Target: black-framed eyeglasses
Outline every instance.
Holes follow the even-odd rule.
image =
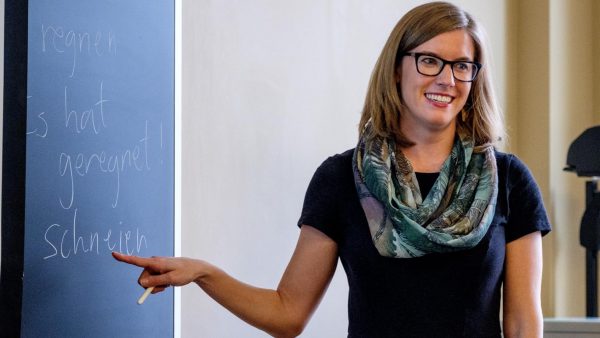
[[[454,78],[459,81],[464,82],[472,82],[476,77],[483,64],[477,62],[460,60],[456,61],[448,61],[432,55],[421,53],[409,52],[404,54],[404,56],[413,56],[415,59],[416,69],[420,74],[428,76],[436,76],[441,73],[446,64],[450,65]]]

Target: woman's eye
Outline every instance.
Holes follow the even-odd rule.
[[[465,72],[470,70],[470,68],[471,68],[469,63],[461,62],[454,64],[454,66],[455,70],[460,71],[461,71]]]
[[[438,65],[438,63],[439,63],[437,59],[432,57],[421,57],[420,62],[425,65]]]

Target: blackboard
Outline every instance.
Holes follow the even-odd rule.
[[[135,283],[140,270],[115,262],[110,251],[144,255],[174,255],[174,209],[175,71],[175,1],[155,0],[28,0],[6,0],[7,23],[13,8],[26,4],[27,57],[26,68],[26,123],[23,135],[26,145],[23,164],[3,172],[3,181],[24,174],[23,216],[3,221],[3,243],[10,240],[22,240],[22,252],[3,252],[3,266],[7,255],[22,255],[22,278],[20,306],[20,336],[25,337],[165,337],[173,336],[174,298],[172,290],[151,297],[141,306],[135,302],[143,290]],[[5,232],[5,228],[23,227],[21,239],[16,234],[20,231]],[[19,114],[5,105],[5,127],[10,114]],[[23,62],[7,56],[6,67]],[[5,87],[25,85],[5,78]],[[4,150],[20,143],[4,139]],[[3,201],[17,195],[8,196],[3,186]]]

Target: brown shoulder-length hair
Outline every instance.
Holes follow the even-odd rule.
[[[391,33],[379,57],[372,73],[359,126],[359,134],[363,133],[366,124],[370,121],[372,125],[372,136],[393,137],[399,146],[406,147],[415,144],[401,132],[400,115],[408,109],[402,99],[400,92],[401,83],[397,83],[396,71],[400,77],[402,55],[434,37],[442,33],[460,29],[466,30],[473,40],[475,51],[475,60],[483,65],[472,85],[462,113],[457,116],[457,128],[471,135],[475,143],[476,149],[484,149],[492,146],[503,138],[504,130],[501,113],[498,108],[493,90],[488,62],[485,34],[471,15],[454,5],[446,2],[432,2],[413,8],[402,17]]]

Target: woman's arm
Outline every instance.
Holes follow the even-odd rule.
[[[155,287],[154,292],[159,292],[170,285],[179,286],[195,282],[211,297],[234,314],[248,323],[276,337],[294,337],[300,334],[319,303],[333,276],[337,262],[337,244],[331,239],[315,228],[306,225],[302,227],[295,251],[286,269],[276,290],[258,288],[243,283],[233,278],[218,268],[204,261],[185,258],[165,258],[161,257],[145,258],[113,254],[118,260],[145,268],[138,282],[144,287]]]
[[[542,246],[541,235],[539,231],[527,235],[511,242],[506,245],[505,276],[503,290],[503,330],[505,338],[536,337],[542,338],[543,333],[543,320],[540,297],[541,293],[542,261]]]

